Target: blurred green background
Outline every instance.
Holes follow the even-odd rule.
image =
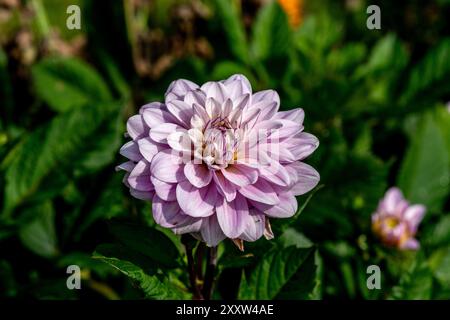
[[[228,242],[220,247],[219,272],[215,298],[366,299],[450,299],[450,107],[450,1],[280,0],[163,0],[94,1],[82,0],[0,0],[0,298],[79,299],[189,298],[183,251],[178,238],[154,225],[150,204],[132,198],[113,167],[124,161],[117,151],[124,142],[125,121],[147,102],[162,101],[165,90],[173,79],[186,78],[198,83],[222,79],[239,72],[249,77],[255,91],[270,88],[279,91],[282,111],[301,106],[306,112],[305,129],[319,137],[320,147],[307,162],[320,171],[322,188],[313,195],[298,219],[274,225],[275,241],[258,240],[242,254]],[[401,252],[383,247],[371,233],[370,217],[387,188],[396,184],[411,202],[425,204],[428,210],[417,236],[422,246],[418,252]],[[67,290],[66,266],[73,264],[81,266],[82,290]],[[366,268],[375,263],[382,269],[382,290],[368,290]],[[381,30],[367,30],[367,5],[376,3],[381,9]],[[81,7],[81,30],[68,30],[66,8],[74,3]],[[273,265],[277,268],[297,251],[291,263],[295,268],[278,280],[262,266]],[[314,253],[299,251],[314,242]],[[134,223],[143,228],[138,233],[127,224]],[[275,289],[250,291],[249,287]],[[165,263],[173,257],[177,264]],[[297,199],[305,204],[306,196]]]

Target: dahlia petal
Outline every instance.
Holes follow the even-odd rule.
[[[189,91],[194,90],[198,88],[198,85],[193,82],[189,80],[184,79],[180,79],[172,82],[169,86],[165,94],[165,97],[166,103],[171,101],[176,98],[181,98],[185,96]]]
[[[167,104],[167,107],[169,111],[173,116],[179,120],[183,127],[188,128],[190,127],[190,122],[193,114],[193,110],[192,105],[190,105],[180,100],[173,100]]]
[[[215,171],[213,172],[213,176],[214,182],[215,182],[219,192],[220,193],[225,197],[227,201],[231,201],[235,199],[236,195],[236,189],[235,185],[226,179],[220,171]]]
[[[177,200],[180,206],[184,213],[193,217],[206,217],[212,215],[214,212],[214,207],[216,203],[217,199],[217,194],[216,187],[211,184],[208,186],[201,188],[194,187],[188,180],[178,183],[176,190],[176,194]]]
[[[164,105],[161,106],[157,108],[148,108],[144,110],[142,115],[145,122],[149,128],[153,128],[158,126],[164,123],[178,123],[177,119],[169,112],[165,109],[163,109]]]
[[[164,109],[164,104],[160,102],[152,102],[142,106],[139,110],[139,114],[143,115],[144,112],[149,109],[151,110],[156,109]],[[145,122],[145,119],[144,120]]]
[[[192,148],[191,138],[186,130],[182,130],[170,133],[167,137],[167,143],[173,150],[182,152],[184,156],[188,156],[191,154]]]
[[[248,106],[251,99],[251,95],[249,94],[242,94],[244,95],[240,96],[233,100],[233,106],[235,109],[239,109],[243,110]]]
[[[280,99],[278,94],[276,91],[272,90],[268,89],[270,90],[265,90],[257,92],[253,94],[252,99],[253,103],[257,103],[257,102],[265,100],[272,101],[276,102],[279,106],[280,102]]]
[[[249,185],[255,183],[258,178],[258,170],[249,166],[241,164],[231,164],[227,168],[220,170],[226,179],[239,186],[244,186]]]
[[[279,199],[280,200],[278,204],[271,207],[263,212],[268,216],[276,218],[288,218],[294,216],[297,211],[298,207],[298,203],[294,195],[293,196],[290,192],[286,192],[278,195]]]
[[[278,112],[273,118],[276,119],[283,119],[292,121],[301,125],[303,124],[304,119],[305,115],[303,109],[299,108],[291,110]]]
[[[305,132],[301,132],[290,138],[282,142],[281,145],[283,147],[287,147],[287,148],[295,158],[297,160],[302,160],[309,156],[316,150],[319,145],[319,140],[313,135]]]
[[[298,196],[306,193],[316,187],[320,180],[320,174],[311,166],[307,164],[300,162],[295,162],[287,166],[291,169],[295,170],[296,174],[296,183],[292,186],[291,190],[292,194]]]
[[[411,232],[414,233],[417,231],[418,226],[422,220],[425,214],[426,210],[425,206],[421,205],[412,205],[408,207],[404,213],[403,218],[408,224]]]
[[[132,161],[127,161],[115,167],[116,171],[123,170],[129,172],[131,172],[134,168],[136,164]]]
[[[146,124],[144,123],[143,118],[141,115],[135,115],[131,117],[130,117],[127,122],[127,132],[132,139],[135,140],[145,136],[148,132],[148,128]]]
[[[183,214],[177,202],[175,201],[169,202],[165,201],[160,198],[155,194],[153,198],[152,205],[153,215],[155,222],[163,227],[168,228],[182,227],[193,222],[192,217]]]
[[[282,186],[287,186],[291,183],[290,180],[289,174],[285,167],[281,165],[278,161],[270,159],[266,154],[266,159],[269,163],[265,166],[261,166],[259,170],[259,175],[263,177],[267,180],[277,185]]]
[[[162,144],[157,143],[153,141],[149,138],[142,138],[137,141],[140,154],[149,162],[151,162],[153,158],[158,152],[167,148],[167,146]]]
[[[144,160],[139,161],[131,172],[127,180],[131,188],[135,189],[139,191],[151,191],[155,189],[150,179],[150,164]]]
[[[214,98],[210,97],[206,99],[205,107],[206,111],[210,119],[214,119],[218,117],[221,113],[221,102],[219,102]]]
[[[185,165],[184,169],[184,173],[186,177],[192,185],[198,188],[201,188],[207,185],[211,182],[212,178],[212,174],[210,170],[203,164],[195,164],[191,161]]]
[[[205,218],[202,219],[201,234],[202,239],[205,241],[208,247],[213,247],[217,246],[220,242],[226,238],[226,237],[218,223],[217,217],[216,215],[212,215],[212,216]]]
[[[185,129],[173,123],[164,123],[155,127],[150,130],[150,138],[154,141],[160,143],[166,144],[167,142],[167,137],[173,132],[185,130]]]
[[[264,237],[268,240],[270,240],[274,238],[274,234],[272,230],[270,222],[268,217],[265,217],[265,224]]]
[[[189,217],[189,222],[184,224],[184,225],[172,228],[172,231],[176,234],[195,233],[200,231],[202,226],[202,218],[195,218]]]
[[[416,239],[412,238],[411,238],[407,240],[401,245],[401,249],[410,250],[418,250],[420,248],[420,244],[419,243]]]
[[[254,128],[255,124],[259,121],[260,113],[261,115],[261,110],[257,108],[253,109],[248,109],[243,112],[240,127],[249,129]]]
[[[187,92],[184,98],[184,102],[190,106],[192,106],[195,104],[200,105],[204,105],[206,98],[206,96],[204,92],[199,89],[195,90],[194,90]]]
[[[162,181],[158,179],[153,176],[151,176],[151,180],[153,184],[155,189],[155,193],[157,194],[160,199],[167,201],[172,201],[176,200],[176,188],[177,184],[173,183],[169,183]]]
[[[397,206],[404,198],[402,193],[399,188],[393,187],[388,190],[381,204],[387,212],[394,212]]]
[[[173,154],[171,150],[166,149],[156,154],[153,159],[150,170],[152,175],[158,179],[170,183],[174,183],[185,180],[185,177],[183,171],[183,166],[180,157]]]
[[[239,237],[241,240],[252,242],[258,240],[264,233],[266,224],[265,223],[265,215],[261,212],[255,209],[250,209],[250,213],[246,216],[245,221],[246,226],[243,232]]]
[[[259,179],[256,183],[242,187],[237,191],[245,197],[252,200],[260,202],[265,204],[272,205],[278,204],[280,200],[279,199],[275,191],[272,186],[268,182],[263,179]]]
[[[230,98],[234,100],[238,97],[243,95],[244,94],[250,94],[252,93],[252,89],[250,83],[246,77],[242,75],[233,75],[223,82],[224,85],[227,89]]]
[[[136,162],[140,161],[143,157],[139,150],[138,144],[134,141],[129,141],[121,147],[119,153],[129,159]]]
[[[261,115],[260,113],[259,119],[260,121],[267,120],[271,119],[277,112],[279,107],[279,103],[269,100],[263,100],[255,103],[251,106],[251,109],[257,109],[261,110]]]
[[[232,100],[228,98],[228,99],[224,100],[226,101],[222,104],[221,111],[221,117],[224,118],[228,117],[230,114],[233,108],[233,104]]]
[[[154,193],[153,191],[141,191],[133,189],[130,189],[130,194],[134,197],[140,200],[149,201],[150,201],[153,199]]]
[[[233,239],[239,237],[245,229],[246,225],[246,218],[248,214],[248,205],[246,199],[239,195],[237,195],[234,201],[228,202],[224,197],[222,202],[217,205],[216,210],[216,214],[218,222],[222,230],[226,236]]]
[[[211,81],[206,83],[201,86],[201,90],[206,93],[206,97],[208,101],[209,98],[213,98],[220,104],[222,104],[228,97],[227,89],[226,88],[223,84],[219,82],[215,82]]]

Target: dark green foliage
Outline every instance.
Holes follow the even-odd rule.
[[[114,167],[125,160],[117,153],[124,141],[125,121],[145,103],[162,99],[169,82],[180,77],[200,83],[242,73],[252,82],[253,90],[274,89],[281,95],[281,111],[301,107],[305,110],[305,130],[319,137],[320,147],[307,161],[321,174],[320,186],[306,195],[298,196],[299,211],[292,219],[270,219],[275,239],[245,243],[243,253],[228,239],[219,246],[214,299],[318,299],[323,298],[376,299],[450,299],[450,114],[446,106],[450,98],[450,73],[449,2],[435,0],[423,5],[380,0],[383,14],[381,31],[365,29],[367,0],[357,7],[330,0],[306,1],[300,26],[292,27],[283,8],[274,0],[259,8],[258,1],[217,0],[197,1],[155,0],[133,9],[130,1],[76,1],[82,8],[82,30],[70,31],[65,25],[67,1],[42,1],[38,17],[32,16],[21,26],[15,12],[10,23],[0,26],[0,221],[0,298],[81,299],[191,299],[186,252],[180,237],[154,223],[149,203],[132,198]],[[388,187],[399,186],[411,203],[426,204],[427,213],[416,235],[422,246],[418,252],[402,252],[385,247],[372,235],[371,216]],[[66,267],[77,264],[82,269],[82,292],[66,290]],[[368,265],[380,265],[382,290],[369,290],[366,284]],[[33,41],[24,45],[16,42],[19,29],[30,33]],[[189,243],[195,253],[204,249],[192,238]],[[78,49],[75,39],[80,35],[87,45]]]

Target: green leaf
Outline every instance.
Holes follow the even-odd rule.
[[[35,216],[35,219],[20,229],[19,234],[22,243],[29,249],[38,255],[48,258],[56,256],[58,252],[55,228],[55,213],[51,202],[47,201],[30,209]]]
[[[87,253],[78,251],[74,251],[60,258],[57,262],[57,266],[61,268],[66,268],[71,265],[77,265],[83,270],[89,270],[94,272],[100,277],[104,278],[111,274],[111,268],[107,265],[97,259],[93,259],[91,255]]]
[[[187,294],[177,288],[171,283],[169,278],[160,274],[149,275],[141,268],[135,264],[127,260],[123,260],[109,255],[105,255],[101,252],[95,251],[92,258],[98,259],[110,265],[136,282],[145,294],[146,298],[151,299],[165,300],[168,299],[187,299]]]
[[[450,214],[447,214],[440,219],[437,223],[433,224],[428,224],[424,226],[428,229],[424,230],[422,238],[423,238],[425,243],[429,246],[435,246],[450,245]]]
[[[395,299],[410,300],[426,300],[431,298],[433,281],[432,274],[430,270],[426,264],[417,262],[412,267],[410,272],[405,273],[401,277],[398,285],[392,288],[392,292],[391,296]]]
[[[403,69],[407,64],[409,59],[408,54],[402,43],[400,41],[394,34],[388,34],[388,35],[380,39],[375,45],[371,52],[368,62],[359,69],[356,73],[358,77],[365,76],[369,73],[373,74],[376,73],[381,74],[385,72],[390,72]]]
[[[110,231],[122,244],[146,256],[154,261],[158,264],[165,267],[172,268],[179,266],[179,253],[173,242],[165,235],[156,229],[141,225],[119,222],[112,222],[110,225]]]
[[[86,204],[90,210],[81,220],[76,227],[76,233],[75,238],[79,240],[84,232],[93,224],[97,221],[103,219],[109,219],[126,214],[123,194],[122,183],[121,184],[122,177],[115,173],[112,178],[108,181],[102,190],[97,200],[94,202],[92,208],[87,202]],[[92,201],[92,198],[87,198],[86,201]],[[80,210],[85,207],[83,205]]]
[[[276,1],[271,1],[262,8],[261,8],[257,15],[256,20],[253,27],[251,48],[252,48],[253,57],[260,61],[264,60],[270,57],[274,57],[282,55],[286,53],[291,43],[292,33],[286,15],[279,5]]]
[[[278,248],[270,251],[262,257],[260,262],[251,270],[245,273],[243,280],[240,287],[239,296],[240,299],[255,299],[268,300],[277,298],[280,299],[305,299],[312,298],[312,294],[316,284],[316,275],[317,267],[315,263],[315,252],[314,248],[299,248],[292,246],[282,249]]]
[[[108,102],[112,99],[108,88],[98,73],[85,63],[79,60],[72,58],[48,58],[33,66],[32,71],[33,81],[37,96],[46,102],[50,108],[58,112],[65,112],[85,105],[89,103]]]
[[[409,101],[417,97],[423,96],[429,99],[434,96],[439,96],[450,91],[448,86],[448,82],[450,79],[450,64],[448,63],[450,60],[450,38],[445,38],[437,46],[430,50],[424,58],[417,64],[413,68],[409,76],[402,102],[406,104]]]
[[[49,197],[60,191],[66,180],[65,175],[72,173],[77,169],[76,163],[86,163],[86,159],[92,159],[89,152],[100,153],[98,140],[105,134],[102,130],[104,123],[110,123],[112,119],[117,119],[119,112],[117,105],[110,105],[106,106],[99,104],[94,106],[81,107],[56,117],[49,123],[39,128],[24,138],[18,147],[13,149],[14,155],[6,171],[5,206],[4,207],[7,216],[13,208],[22,203],[30,197],[37,191],[41,194],[51,189]],[[103,144],[109,155],[108,160],[112,159],[116,146],[114,142],[108,145]],[[104,165],[105,158],[98,158],[99,163]],[[46,179],[51,182],[47,184],[42,183]]]
[[[450,288],[450,246],[439,249],[433,253],[429,260],[430,269],[431,269],[435,277],[443,287]]]
[[[230,50],[237,60],[245,63],[249,63],[249,53],[245,31],[240,14],[238,8],[237,1],[223,0],[215,0],[216,13],[218,14],[220,19],[222,23],[222,27],[226,35]]]
[[[428,112],[418,122],[410,141],[410,145],[403,160],[397,181],[399,186],[404,193],[407,199],[414,203],[418,203],[426,205],[429,210],[440,210],[449,192],[449,184],[442,183],[442,177],[450,177],[450,163],[449,154],[447,148],[447,141],[448,137],[444,136],[442,130],[440,130],[440,122],[435,113]]]

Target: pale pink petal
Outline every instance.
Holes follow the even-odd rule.
[[[238,237],[244,230],[246,226],[246,217],[249,213],[248,212],[248,205],[246,199],[237,194],[235,200],[229,202],[225,199],[217,205],[216,212],[218,222],[222,230],[226,236],[233,239]]]
[[[137,164],[132,161],[127,161],[115,167],[116,171],[123,170],[129,172],[131,172],[135,166]]]
[[[184,102],[190,106],[192,107],[195,104],[200,105],[204,105],[206,98],[206,96],[204,92],[199,89],[198,89],[187,92],[184,98]]]
[[[258,210],[254,209],[250,209],[249,214],[245,217],[246,223],[243,233],[238,237],[242,240],[252,242],[258,240],[264,233],[266,224],[265,221],[265,217],[264,213],[263,213]]]
[[[145,122],[149,128],[153,128],[158,126],[164,123],[173,123],[178,124],[178,120],[171,114],[170,114],[164,106],[164,108],[160,107],[161,108],[148,108],[144,110],[142,115]]]
[[[194,90],[198,88],[198,85],[193,82],[189,80],[184,79],[180,79],[172,82],[169,86],[165,94],[165,98],[166,104],[174,99],[182,99],[189,91]]]
[[[155,222],[162,226],[162,227],[169,228],[181,227],[192,222],[192,217],[183,214],[177,202],[175,201],[169,202],[165,201],[160,198],[155,194],[153,198],[152,205],[153,215]]]
[[[141,155],[149,162],[151,162],[154,156],[159,152],[167,148],[167,146],[162,144],[157,143],[152,140],[149,138],[142,138],[137,141],[139,150]]]
[[[298,196],[306,193],[316,187],[320,180],[320,175],[314,168],[307,164],[300,162],[294,162],[294,163],[287,165],[288,170],[293,170],[290,172],[295,172],[296,176],[294,178],[296,182],[293,185],[291,189],[292,194]]]
[[[170,113],[176,118],[177,118],[184,128],[190,128],[190,122],[193,114],[193,110],[192,105],[187,104],[183,101],[177,100],[173,100],[167,104],[167,107]]]
[[[305,115],[303,109],[299,108],[291,110],[278,112],[273,118],[274,119],[284,119],[292,121],[301,125],[303,124],[304,119]]]
[[[397,188],[396,187],[392,187],[387,191],[385,196],[382,202],[382,206],[384,207],[387,212],[394,212],[398,204],[404,199],[403,196],[402,192]]]
[[[198,188],[192,185],[189,181],[185,180],[177,185],[176,194],[177,200],[180,206],[184,213],[193,217],[206,217],[212,215],[214,212],[214,207],[216,203],[218,195],[216,188],[213,184],[202,188]]]
[[[403,218],[408,224],[411,232],[414,234],[416,233],[418,226],[422,220],[424,216],[426,211],[426,207],[422,205],[412,205],[408,207],[404,213]]]
[[[297,211],[298,207],[298,203],[294,195],[288,192],[278,195],[279,199],[280,200],[278,204],[271,207],[265,210],[264,213],[268,216],[276,218],[288,218],[294,216]]]
[[[183,172],[184,166],[181,161],[179,157],[173,154],[171,150],[168,149],[161,151],[155,155],[151,164],[151,174],[158,179],[170,183],[174,183],[185,180],[185,177]]]
[[[259,179],[256,183],[242,187],[237,191],[245,197],[249,199],[257,201],[265,204],[272,205],[278,204],[280,200],[279,199],[273,187],[268,182],[263,179]]]
[[[153,141],[164,144],[167,144],[167,137],[172,133],[177,131],[181,131],[185,130],[185,129],[178,125],[173,123],[164,123],[155,127],[150,130],[150,137]]]
[[[231,164],[227,168],[220,170],[226,179],[239,186],[244,186],[255,183],[258,178],[258,170],[249,166],[241,164]]]
[[[212,215],[212,216],[205,218],[202,219],[201,234],[202,239],[205,241],[208,247],[213,247],[217,246],[220,242],[226,238],[226,237],[218,223],[217,217],[216,215]]]
[[[319,140],[313,135],[305,132],[301,132],[292,137],[288,139],[283,141],[280,145],[280,147],[288,149],[293,156],[294,156],[295,160],[302,160],[309,156],[316,150],[319,145]]]
[[[144,123],[143,118],[141,115],[135,115],[131,117],[130,117],[127,122],[127,132],[132,139],[135,140],[143,137],[147,135],[149,130],[147,125]]]
[[[236,186],[232,183],[226,179],[220,171],[214,171],[213,174],[213,178],[215,182],[219,192],[221,193],[221,195],[225,197],[227,201],[231,201],[235,199],[236,195]]]
[[[260,167],[259,172],[260,175],[270,182],[280,186],[287,186],[291,183],[289,173],[279,162],[270,158],[266,156],[266,161],[268,161],[268,165],[262,166]],[[263,154],[265,153],[261,153],[261,155]]]
[[[131,172],[127,180],[131,188],[135,189],[139,191],[151,191],[155,189],[150,179],[150,164],[144,160],[139,161]]]
[[[138,144],[134,141],[129,141],[121,147],[119,153],[129,159],[136,162],[140,161],[143,157],[139,150]]]
[[[192,160],[185,165],[184,169],[184,173],[189,182],[193,185],[198,188],[201,188],[207,185],[211,182],[212,178],[212,174],[211,172],[206,165],[202,164],[194,164]]]
[[[215,82],[211,81],[206,83],[201,86],[201,90],[206,93],[206,99],[213,98],[220,104],[224,102],[228,97],[228,93],[226,88],[223,84],[219,82]]]
[[[158,196],[160,198],[166,201],[175,201],[176,199],[176,188],[177,184],[175,183],[169,183],[162,181],[158,179],[153,176],[151,176],[151,180],[154,186],[155,190],[155,192]]]

